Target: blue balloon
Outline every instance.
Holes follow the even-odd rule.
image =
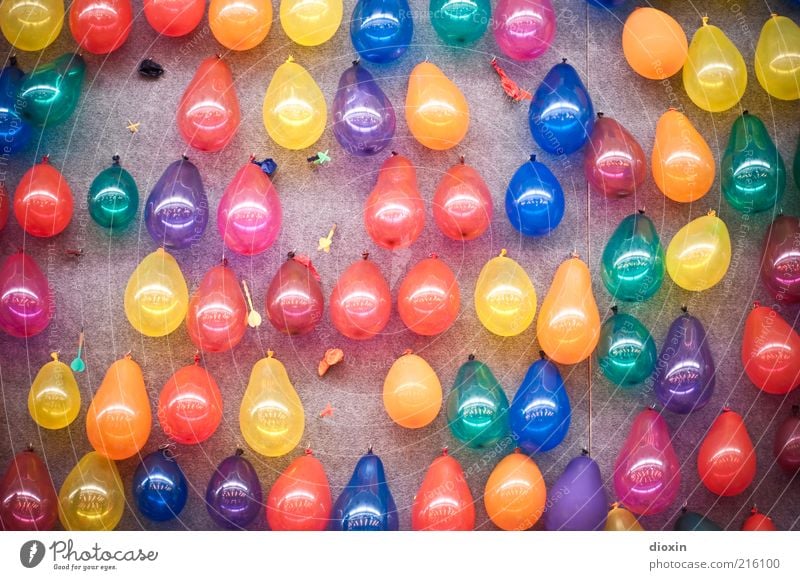
[[[144,217],[147,229],[154,241],[168,249],[179,249],[189,247],[200,239],[208,224],[209,204],[200,173],[196,166],[184,158],[170,164],[154,186],[146,201]]]
[[[626,0],[587,0],[587,3],[591,5],[596,7],[601,8],[611,9],[616,8],[624,4]]]
[[[239,448],[235,455],[228,457],[221,462],[210,479],[206,493],[206,507],[211,518],[220,526],[230,529],[240,529],[249,525],[255,518],[261,510],[263,505],[263,492],[257,474],[252,464],[242,456],[243,451]]]
[[[512,402],[509,410],[511,430],[518,447],[527,454],[548,451],[560,444],[567,434],[571,420],[571,406],[567,392],[557,366],[548,360],[542,358],[530,366]]]
[[[558,226],[563,217],[565,209],[564,193],[559,181],[547,166],[536,160],[536,156],[532,155],[529,161],[524,164],[515,172],[506,191],[505,204],[506,213],[513,227],[526,236],[540,236],[547,235]]]
[[[547,74],[534,94],[529,111],[529,126],[534,139],[540,147],[551,154],[560,155],[568,154],[578,150],[588,141],[594,126],[595,116],[593,105],[587,90],[580,79],[576,70],[565,61],[554,66]]]
[[[329,529],[337,531],[397,531],[399,527],[397,508],[387,483],[382,460],[370,450],[361,457],[356,465],[350,481],[335,503],[331,515]]]
[[[548,491],[548,503],[544,516],[544,526],[549,531],[595,531],[603,529],[607,520],[608,505],[602,477],[597,463],[585,453],[571,460],[564,472]]]
[[[183,472],[175,459],[166,448],[149,454],[144,458],[135,471],[133,478],[133,497],[139,509],[144,516],[151,520],[159,522],[169,520],[179,515],[186,503],[188,494],[187,482]]]
[[[29,143],[31,136],[31,128],[19,112],[17,96],[21,85],[24,74],[18,66],[15,58],[11,57],[7,66],[0,70],[0,155],[12,155],[24,149]]]
[[[355,48],[362,57],[369,61],[377,63],[385,63],[395,60],[405,53],[411,42],[413,35],[413,20],[410,8],[407,0],[359,0],[353,10],[350,27],[351,40]]]

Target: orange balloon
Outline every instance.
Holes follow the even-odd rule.
[[[383,396],[385,409],[392,420],[400,426],[413,429],[424,427],[432,422],[440,411],[443,397],[441,383],[434,369],[421,357],[408,352],[396,359],[385,378]]]
[[[214,36],[220,44],[231,50],[242,51],[251,49],[258,45],[265,39],[269,32],[272,24],[273,12],[270,0],[211,0],[209,7],[209,25]]]
[[[670,107],[658,121],[651,162],[654,181],[665,196],[675,201],[687,203],[700,199],[711,189],[715,178],[715,163],[713,154],[707,143],[685,115]]]
[[[429,62],[422,62],[415,67],[410,74],[406,102],[406,119],[410,132],[423,146],[436,150],[450,149],[462,141],[468,130],[470,119],[468,104],[462,92],[437,66]]]
[[[688,56],[688,44],[686,35],[677,21],[663,11],[648,7],[635,9],[626,20],[622,35],[622,47],[627,62],[635,72],[648,79],[663,80],[677,73],[683,66]]]
[[[516,450],[499,462],[490,475],[485,487],[484,500],[486,511],[493,523],[503,530],[512,531],[522,531],[534,526],[544,511],[546,499],[546,485],[537,464],[529,457]]]

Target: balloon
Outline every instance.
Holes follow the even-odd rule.
[[[798,139],[798,147],[796,148],[795,155],[793,162],[793,172],[795,184],[797,184],[800,188],[800,139]]]
[[[540,84],[533,96],[528,117],[530,130],[535,141],[546,152],[557,155],[565,155],[578,150],[588,141],[594,127],[595,117],[592,101],[576,70],[565,61],[552,67]]]
[[[342,335],[354,340],[367,340],[381,333],[390,319],[392,307],[392,298],[388,283],[375,262],[369,260],[366,252],[362,259],[351,264],[342,274],[331,293],[329,315],[334,326]]]
[[[384,150],[394,137],[396,126],[396,116],[393,106],[370,72],[358,63],[354,61],[353,65],[342,73],[333,102],[333,134],[343,149],[352,155],[362,157],[374,155]]]
[[[551,488],[551,499],[544,514],[545,529],[549,531],[599,531],[605,527],[607,515],[607,500],[599,465],[585,453],[570,461],[562,474]]]
[[[624,4],[625,0],[587,0],[587,3],[598,8],[603,8],[609,10],[616,8]]]
[[[758,511],[756,507],[751,508],[751,514],[743,523],[741,529],[743,531],[777,531],[777,529],[769,516]]]
[[[440,231],[449,238],[458,241],[466,241],[478,238],[490,227],[493,214],[493,205],[491,193],[480,174],[472,166],[466,165],[462,156],[461,162],[448,169],[439,182],[433,196],[433,217]]]
[[[488,261],[482,269],[479,275],[474,295],[475,310],[483,326],[496,335],[506,337],[515,336],[525,331],[533,321],[536,312],[537,298],[534,286],[524,269],[514,260],[506,256],[506,250],[502,250],[500,255]]]
[[[8,257],[0,268],[0,330],[11,336],[21,338],[30,338],[40,333],[47,328],[54,314],[55,304],[48,280],[35,261],[21,250],[19,252]]]
[[[613,306],[613,315],[602,324],[596,355],[599,367],[608,380],[621,388],[629,388],[641,384],[651,376],[656,366],[657,353],[655,344],[649,330],[635,317],[625,313],[618,313]]]
[[[495,525],[503,530],[512,531],[521,531],[529,529],[538,521],[544,511],[547,492],[544,480],[536,463],[529,457],[516,450],[499,461],[491,473],[486,484],[483,498],[487,514]]]
[[[203,60],[185,91],[178,106],[177,115],[178,128],[184,140],[191,146],[201,151],[216,152],[225,148],[233,138],[239,126],[241,118],[239,104],[231,71],[226,62],[219,56],[213,56]]]
[[[144,14],[147,21],[154,30],[163,36],[174,37],[183,36],[193,31],[201,22],[205,13],[206,0],[144,0]]]
[[[297,458],[282,472],[269,492],[266,505],[266,517],[270,529],[274,531],[322,531],[326,529],[332,509],[332,499],[328,479],[322,464],[313,454],[310,449],[306,449],[305,454]]]
[[[273,17],[272,5],[270,0],[211,0],[209,7],[208,18],[210,28],[212,33],[218,42],[230,50],[243,51],[251,49],[262,43],[270,31]]]
[[[124,306],[127,319],[132,326],[143,335],[153,337],[166,336],[178,328],[182,323],[187,313],[189,300],[188,290],[185,280],[178,264],[173,257],[161,247],[144,258],[130,276],[124,296]]]
[[[619,504],[615,502],[608,513],[605,526],[603,531],[644,531],[644,529],[633,514],[628,510]]]
[[[144,218],[147,229],[154,241],[166,248],[175,249],[187,248],[199,240],[205,231],[208,221],[208,200],[200,173],[196,166],[185,157],[168,165],[151,191],[145,205]]]
[[[190,299],[186,318],[189,337],[198,349],[207,352],[225,352],[237,346],[244,335],[247,326],[246,322],[248,311],[244,295],[232,270],[224,263],[210,269],[205,275],[199,287]]]
[[[124,489],[120,475],[114,461],[94,451],[84,455],[70,472],[61,487],[58,496],[58,513],[62,526],[69,531],[98,531],[113,530],[118,524],[123,514],[126,502]]]
[[[222,420],[223,404],[218,384],[207,370],[199,365],[199,356],[197,356],[194,365],[182,366],[170,377],[161,390],[158,402],[157,417],[164,433],[178,443],[190,445],[201,443],[209,438],[216,430]]]
[[[44,156],[41,162],[32,166],[23,176],[16,189],[14,196],[14,211],[16,219],[25,231],[32,236],[47,238],[54,236],[64,231],[71,221],[73,213],[73,196],[71,188],[61,173],[50,164],[48,156]]]
[[[460,367],[453,387],[448,395],[446,410],[448,425],[453,436],[471,448],[485,448],[493,445],[510,434],[508,411],[509,404],[505,393],[488,365],[475,359],[474,355],[470,355],[469,360]]]
[[[687,203],[700,199],[710,190],[714,183],[715,167],[714,157],[707,143],[684,114],[671,108],[660,117],[657,124],[655,140],[651,160],[653,177],[656,184],[665,196],[677,202]]]
[[[406,157],[393,153],[381,166],[376,183],[365,204],[364,220],[367,232],[376,244],[389,250],[402,249],[411,245],[419,236],[424,228],[425,220],[425,207],[417,187],[416,169]]]
[[[221,462],[215,470],[209,482],[206,493],[206,508],[213,521],[219,526],[229,529],[240,529],[245,527],[253,521],[261,510],[262,502],[262,488],[253,465],[243,457],[242,449],[237,449],[236,454],[228,457]]]
[[[437,66],[426,61],[417,65],[410,74],[409,79],[405,110],[408,127],[413,136],[425,147],[435,150],[446,150],[458,145],[466,135],[470,122],[469,106],[462,92]]]
[[[785,395],[800,386],[800,336],[776,310],[756,303],[746,319],[742,343],[741,357],[745,372],[752,383],[767,394]]]
[[[705,406],[713,394],[715,383],[715,365],[704,327],[700,320],[684,311],[682,315],[675,319],[669,329],[659,356],[654,381],[654,391],[659,401],[666,409],[676,413],[686,414]]]
[[[522,234],[530,236],[546,236],[558,226],[564,216],[564,193],[559,181],[547,166],[536,160],[536,155],[531,155],[530,160],[521,166],[514,174],[507,188],[505,198],[505,210],[511,225]]]
[[[567,435],[571,421],[571,407],[569,397],[558,369],[553,363],[543,358],[532,363],[511,403],[509,411],[510,425],[513,436],[520,449],[530,455],[535,453],[548,451],[559,445]]]
[[[493,27],[495,40],[502,53],[515,60],[526,61],[532,60],[540,56],[548,50],[555,36],[556,30],[556,14],[550,0],[501,0],[497,3],[493,16]]]
[[[8,42],[17,49],[32,52],[36,52],[42,50],[54,42],[60,34],[63,25],[64,15],[64,0],[38,0],[34,2],[27,0],[4,0],[0,5],[0,29]]]
[[[436,372],[422,357],[407,351],[393,363],[386,376],[383,388],[383,402],[387,413],[394,422],[403,427],[415,429],[427,426],[437,417],[442,405],[442,387]]]
[[[688,55],[683,71],[683,83],[688,96],[699,108],[711,112],[720,112],[730,109],[738,103],[744,94],[747,83],[747,71],[744,59],[736,47],[718,26],[708,25],[708,16],[703,16],[702,25],[695,33],[689,46]]]
[[[684,65],[687,59],[688,45],[686,35],[678,22],[665,12],[651,7],[637,7],[628,17],[624,25],[622,35],[622,46],[624,55],[630,67],[638,74],[648,79],[663,80],[675,75]]]
[[[33,450],[30,448],[12,457],[5,472],[0,479],[0,530],[9,531],[51,531],[58,517],[57,498],[52,480],[46,465]]]
[[[412,12],[407,0],[358,0],[351,16],[350,29],[350,37],[353,45],[361,57],[371,62],[380,63],[386,63],[397,59],[405,53],[409,47],[413,36],[413,21]]]
[[[779,301],[794,303],[800,302],[800,218],[792,216],[778,215],[768,229],[764,237],[761,261],[761,278],[762,282],[773,296]]]
[[[800,72],[797,65],[797,47],[800,43],[800,28],[790,19],[773,13],[762,28],[755,51],[754,67],[758,82],[769,95],[780,100],[795,100],[800,99]]]
[[[8,219],[9,211],[9,204],[10,202],[8,193],[5,187],[4,183],[0,183],[0,232],[4,229]]]
[[[316,143],[324,131],[327,123],[327,108],[324,96],[319,87],[307,70],[289,57],[283,64],[279,66],[273,75],[264,98],[262,111],[264,126],[271,139],[280,146],[292,150],[298,150],[310,147]]]
[[[448,454],[446,447],[439,456],[432,462],[419,489],[414,496],[411,514],[411,526],[414,531],[468,531],[474,529],[476,520],[474,501],[461,466],[457,460]]]
[[[654,224],[650,218],[641,211],[624,218],[616,228],[603,250],[600,273],[603,283],[614,300],[642,302],[653,296],[662,285],[665,270],[664,259],[664,250]]]
[[[633,513],[641,515],[651,515],[661,513],[673,503],[680,489],[680,463],[671,443],[671,437],[666,423],[659,413],[651,407],[638,414],[634,420],[627,438],[616,460],[614,470],[614,489],[621,502]]]
[[[679,517],[674,526],[674,531],[721,531],[724,529],[716,523],[705,516],[696,512],[688,511],[683,507],[681,516]]]
[[[414,333],[424,336],[432,336],[443,333],[451,327],[458,316],[460,307],[460,293],[457,280],[452,270],[434,254],[430,257],[419,262],[407,273],[398,290],[398,309],[401,320]]]
[[[429,7],[431,24],[438,35],[446,44],[454,46],[463,46],[473,44],[482,37],[486,30],[491,17],[491,6],[489,0],[431,0]]]
[[[88,211],[93,220],[100,226],[108,229],[112,234],[123,230],[138,214],[139,194],[137,185],[130,173],[120,166],[119,156],[114,155],[112,165],[99,173],[92,182],[88,194]]]
[[[542,304],[537,322],[537,336],[541,347],[548,357],[561,364],[575,364],[589,357],[597,344],[600,336],[600,315],[593,295],[589,268],[578,256],[572,256],[560,264]]]
[[[316,46],[322,44],[332,38],[341,24],[343,13],[343,0],[281,0],[279,12],[281,25],[287,36],[296,43],[303,46]]]
[[[188,493],[188,485],[185,477],[173,454],[167,447],[149,454],[142,459],[133,476],[132,493],[139,511],[147,518],[156,522],[166,521],[178,517],[186,504]]]
[[[715,286],[726,274],[731,262],[731,242],[726,224],[711,210],[708,214],[695,219],[684,226],[677,232],[669,244],[666,253],[666,267],[671,278],[679,287],[692,291],[702,291]]]
[[[81,48],[93,54],[105,55],[118,49],[126,42],[132,28],[133,12],[131,0],[73,0],[70,9],[69,25],[73,37]]]
[[[292,251],[288,258],[278,270],[269,285],[266,296],[266,314],[273,327],[289,336],[299,336],[312,332],[323,316],[324,302],[319,275],[309,259],[304,256],[296,256]]]
[[[382,460],[370,450],[359,459],[348,483],[334,504],[329,522],[328,529],[334,531],[397,531],[399,527],[399,519],[396,505],[387,483]]]
[[[267,357],[257,361],[253,368],[240,406],[239,419],[240,430],[247,444],[260,454],[269,457],[278,457],[288,453],[297,446],[303,434],[305,415],[301,400],[290,381],[284,365],[274,357],[272,351],[268,351]]]
[[[81,397],[79,388],[70,367],[59,360],[57,351],[50,354],[53,360],[45,364],[38,372],[31,386],[28,398],[28,409],[32,418],[40,427],[48,429],[61,429],[70,425],[78,415],[81,405]]]
[[[800,406],[793,405],[791,411],[791,415],[785,418],[776,432],[774,441],[773,450],[775,456],[778,464],[786,473],[793,474],[800,471]]]
[[[637,193],[646,179],[647,165],[644,152],[638,142],[618,121],[598,113],[598,119],[594,126],[584,158],[584,172],[590,186],[596,191],[611,199],[624,197]]]
[[[754,448],[741,415],[725,407],[706,434],[700,446],[697,461],[698,472],[702,482],[708,490],[717,495],[727,497],[739,495],[752,483],[756,473],[756,457]]]
[[[7,155],[12,155],[21,151],[27,146],[31,138],[31,129],[24,117],[17,96],[23,80],[24,74],[17,64],[16,58],[12,56],[8,58],[8,63],[0,71],[0,154]]]
[[[18,105],[25,120],[38,127],[51,127],[66,121],[76,109],[80,97],[86,69],[85,60],[78,54],[66,53],[51,61],[39,65],[32,71],[23,77],[17,96]]]

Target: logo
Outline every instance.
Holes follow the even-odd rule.
[[[23,544],[20,550],[20,563],[26,568],[33,568],[39,565],[43,560],[46,551],[45,546],[41,541],[35,540],[29,540]]]

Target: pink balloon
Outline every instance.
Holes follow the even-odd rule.
[[[556,33],[556,15],[550,0],[499,0],[493,15],[493,24],[495,39],[501,51],[510,58],[523,61],[532,60],[542,55],[550,46]]]
[[[0,270],[0,329],[14,337],[31,337],[40,333],[48,326],[53,314],[54,304],[48,281],[42,271],[31,257],[20,251],[6,259]]]
[[[585,150],[584,167],[585,176],[592,189],[610,198],[620,198],[636,193],[637,189],[643,185],[647,175],[647,162],[642,148],[633,136],[617,121],[599,113],[591,134],[590,140]]]

